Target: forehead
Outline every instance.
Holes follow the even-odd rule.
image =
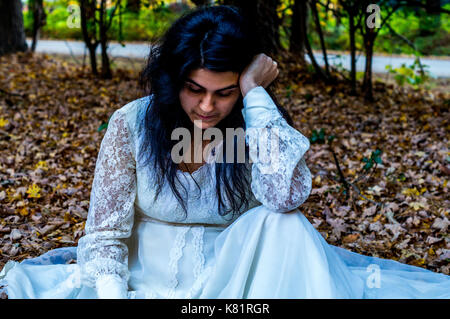
[[[203,68],[199,69],[195,69],[189,73],[188,78],[194,81],[206,89],[214,91],[231,85],[238,84],[239,73],[229,71],[227,72],[217,72],[213,71]]]

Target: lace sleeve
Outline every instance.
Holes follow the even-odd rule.
[[[85,229],[86,235],[79,239],[77,251],[77,263],[81,266],[84,283],[89,286],[99,288],[99,283],[109,279],[116,279],[125,286],[129,278],[128,261],[128,248],[123,239],[130,237],[133,224],[134,210],[134,203],[136,195],[136,179],[135,160],[133,155],[129,129],[126,119],[126,114],[119,109],[114,112],[109,121],[107,130],[102,140],[96,164],[90,199],[90,204]]]
[[[244,107],[242,111],[246,124],[246,142],[250,150],[250,159],[252,163],[251,180],[251,188],[255,198],[265,206],[277,212],[287,212],[300,206],[308,197],[311,191],[312,183],[312,178],[303,156],[310,146],[308,138],[289,125],[280,113],[270,96],[263,87],[259,86],[249,91],[244,98]]]

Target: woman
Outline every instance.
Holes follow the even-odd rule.
[[[20,263],[10,262],[4,267],[1,277],[9,298],[416,298],[450,298],[450,277],[393,261],[359,255],[328,244],[297,208],[309,197],[311,189],[311,175],[303,156],[309,147],[308,139],[292,127],[292,122],[286,111],[276,103],[266,88],[278,75],[276,62],[261,52],[255,37],[235,7],[215,6],[194,11],[178,20],[167,32],[160,46],[152,51],[148,65],[142,74],[142,85],[149,90],[149,95],[125,105],[113,113],[101,145],[96,165],[85,235],[79,241],[77,249],[57,249],[37,258]],[[184,128],[189,138],[187,144],[179,142],[174,131]],[[245,142],[237,135],[229,135],[230,129],[234,132],[245,129]],[[263,149],[268,149],[269,161],[260,158]],[[77,264],[65,264],[71,258],[77,259]],[[236,160],[245,154],[243,162]],[[216,135],[212,142],[211,129]]]

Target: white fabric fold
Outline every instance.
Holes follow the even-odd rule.
[[[127,285],[126,281],[119,276],[114,274],[110,274],[108,275],[102,275],[97,278],[96,283],[96,289],[99,299],[127,299],[128,293]]]

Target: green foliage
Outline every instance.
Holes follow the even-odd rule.
[[[380,164],[382,164],[381,155],[382,151],[378,149],[376,149],[376,150],[372,152],[370,158],[368,158],[364,157],[362,160],[365,164],[363,168],[364,170],[368,170],[372,168],[373,167],[375,163]]]
[[[53,2],[44,2],[44,8],[47,14],[46,25],[42,28],[41,33],[41,38],[64,39],[82,39],[81,29],[69,28],[67,24],[67,21],[71,13],[67,9],[68,5],[67,1],[57,1]],[[27,11],[24,15],[24,22],[25,32],[27,36],[31,36],[32,34],[33,17],[31,11]]]
[[[153,41],[160,37],[169,26],[174,21],[179,17],[179,14],[172,12],[164,1],[160,1],[152,4],[152,6],[147,5],[143,5],[139,13],[126,12],[124,2],[122,5],[122,27],[120,31],[119,22],[118,9],[116,10],[114,20],[108,32],[108,39],[122,41]],[[42,28],[41,38],[64,39],[70,39],[83,40],[81,28],[70,28],[67,23],[71,13],[67,10],[69,3],[74,3],[76,2],[59,0],[60,1],[45,2],[44,5],[47,15],[47,24]],[[33,19],[32,12],[28,11],[24,13],[24,23],[26,35],[31,37]],[[113,8],[107,8],[108,19],[112,13]]]
[[[332,143],[336,136],[334,135],[325,136],[325,132],[323,128],[322,127],[319,131],[315,130],[312,131],[312,135],[310,138],[310,142],[311,144],[315,143],[320,144],[324,144],[327,139],[328,144],[329,143]]]
[[[325,133],[323,128],[322,127],[319,131],[315,130],[312,131],[312,135],[310,139],[311,144],[312,143],[316,143],[321,144],[325,143]]]
[[[166,8],[166,9],[159,7],[153,9],[142,9],[138,14],[130,12],[124,12],[122,16],[122,33],[121,38],[127,41],[154,41],[161,36],[170,25],[174,21],[178,18],[177,14],[173,13]],[[116,38],[119,33],[119,23],[113,23],[109,32],[109,36],[112,38]]]
[[[108,123],[102,123],[97,130],[99,132],[105,129],[107,129],[108,125]]]
[[[391,65],[387,65],[386,68],[389,72],[394,75],[394,79],[397,83],[397,84],[402,86],[406,83],[410,84],[416,89],[422,86],[428,81],[430,77],[429,72],[425,70],[428,66],[422,64],[423,72],[421,72],[420,65],[418,56],[412,65],[408,66],[402,64],[400,68],[394,68],[393,69]]]
[[[408,40],[410,44],[396,36],[386,26],[380,30],[373,51],[394,54],[415,54],[419,52],[423,55],[450,55],[450,20],[446,14],[434,15],[429,14],[422,9],[404,7],[393,14],[388,23],[395,32]],[[157,38],[179,17],[179,13],[170,11],[167,1],[142,1],[140,13],[125,12],[125,0],[123,3],[122,30],[119,29],[117,16],[109,32],[110,39],[116,39],[120,41],[153,41]],[[43,2],[47,13],[47,25],[43,27],[42,38],[68,39],[82,39],[81,30],[68,27],[66,22],[71,13],[67,11],[68,4],[77,1],[59,0]],[[349,50],[350,46],[348,27],[348,18],[344,15],[339,19],[330,11],[326,12],[322,5],[318,5],[318,12],[326,46],[328,50]],[[286,50],[289,46],[289,41],[292,12],[289,8],[293,0],[281,0],[279,13],[283,20],[283,24],[280,28],[280,43]],[[312,17],[309,18],[308,34],[313,50],[320,50],[320,43]],[[31,36],[32,18],[30,11],[24,14],[24,23],[27,36]],[[363,52],[363,40],[358,31],[355,36],[357,54]],[[343,13],[336,1],[332,1],[335,10]],[[444,8],[450,11],[450,4],[446,4]]]
[[[390,19],[389,24],[396,33],[407,39],[414,45],[415,50],[405,41],[394,35],[386,26],[381,29],[374,45],[374,51],[395,54],[415,54],[419,52],[424,55],[450,55],[450,21],[447,14],[433,15],[428,14],[425,10],[416,8],[403,8],[394,13]],[[345,15],[339,20],[330,12],[326,13],[324,7],[320,5],[318,7],[322,30],[324,34],[325,44],[328,50],[349,50],[350,46],[348,23],[348,19]],[[321,50],[320,42],[313,19],[311,17],[308,28],[311,43],[313,50]],[[363,40],[358,31],[355,35],[355,43],[357,51],[363,51]],[[450,4],[446,4],[443,8],[450,9]]]

